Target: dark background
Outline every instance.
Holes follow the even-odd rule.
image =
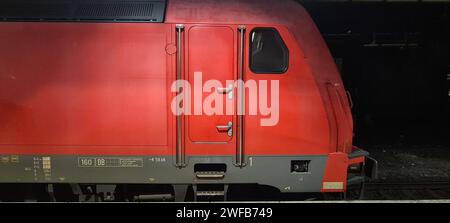
[[[365,146],[374,144],[431,145],[441,145],[450,149],[450,91],[450,3],[432,3],[412,2],[408,3],[372,2],[349,2],[321,3],[310,1],[303,4],[312,16],[324,37],[340,69],[346,87],[352,95],[354,105],[353,110],[355,126],[355,145]]]

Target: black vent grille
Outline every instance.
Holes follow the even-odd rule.
[[[153,0],[5,0],[0,0],[0,18],[5,21],[28,20],[42,20],[46,21],[50,20],[79,21],[126,21],[159,22],[163,22],[165,12],[166,4],[165,0],[161,0],[157,1]]]
[[[112,18],[116,17],[120,18],[125,17],[145,17],[152,16],[153,4],[151,3],[134,3],[136,4],[128,3],[115,3],[113,4],[110,3],[106,4],[84,4],[80,6],[75,14],[78,17],[85,17],[89,18],[96,17],[103,17]]]

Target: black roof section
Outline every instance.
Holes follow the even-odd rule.
[[[109,22],[151,22],[160,23],[164,21],[166,6],[166,0],[0,0],[0,20],[7,21],[86,21]]]

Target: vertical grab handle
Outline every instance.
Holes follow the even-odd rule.
[[[239,57],[238,83],[237,87],[238,95],[238,112],[237,135],[237,142],[236,161],[235,165],[239,167],[245,167],[244,146],[244,130],[245,100],[244,77],[244,57],[245,35],[246,27],[242,25],[238,26],[239,44]]]
[[[184,30],[184,24],[176,24],[177,46],[176,72],[177,86],[177,91],[178,89],[177,96],[178,96],[181,86],[182,75],[183,65],[183,46],[182,33]],[[180,168],[185,167],[185,162],[182,141],[182,119],[181,112],[179,106],[175,106],[177,107],[176,122],[176,166]],[[179,97],[177,97],[177,105],[179,105],[180,101]]]

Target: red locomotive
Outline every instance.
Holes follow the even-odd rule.
[[[196,195],[218,195],[226,192],[226,185],[221,191],[201,189],[205,185],[257,184],[273,186],[283,192],[344,192],[348,184],[363,181],[365,177],[372,177],[376,169],[376,162],[369,158],[367,152],[352,146],[352,117],[349,102],[340,75],[325,43],[309,15],[301,5],[293,1],[257,0],[216,1],[212,0],[128,1],[80,1],[76,5],[71,1],[49,2],[29,12],[16,1],[6,1],[0,14],[3,20],[0,24],[0,183],[86,184],[105,185],[128,184],[166,184],[178,187],[193,185]],[[184,85],[189,84],[194,88],[204,86],[209,79],[223,85],[198,93]],[[215,99],[209,107],[220,113],[197,112],[196,97],[201,107]],[[233,105],[230,113],[216,107],[219,101]],[[257,94],[251,94],[249,80],[258,85]],[[200,72],[202,80],[195,79]],[[239,114],[238,109],[247,111]],[[264,90],[268,97],[261,94]]]

